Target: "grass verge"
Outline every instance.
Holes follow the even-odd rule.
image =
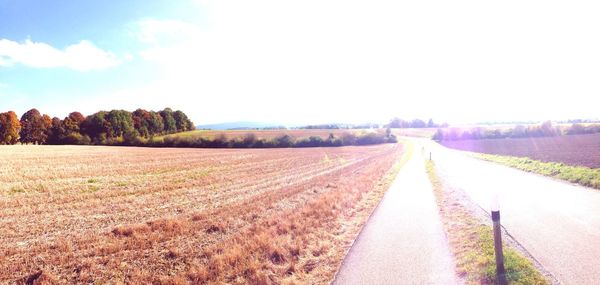
[[[495,162],[522,170],[560,179],[597,189],[600,189],[600,169],[597,169],[580,166],[573,166],[555,162],[544,162],[524,157],[519,157],[485,154],[475,153],[475,157],[488,161]]]
[[[456,260],[456,270],[458,275],[465,280],[467,284],[495,284],[496,273],[492,231],[491,227],[483,224],[473,215],[464,203],[464,199],[449,191],[445,191],[443,184],[435,172],[435,164],[431,161],[426,161],[427,172],[433,187],[442,220],[450,246]],[[513,249],[504,246],[505,267],[509,284],[548,284],[547,280],[535,267],[532,262]]]

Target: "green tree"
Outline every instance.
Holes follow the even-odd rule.
[[[162,116],[159,113],[152,111],[150,113],[150,118],[148,122],[148,130],[150,134],[150,135],[154,135],[161,134],[164,130],[164,125]]]
[[[111,110],[106,116],[106,120],[109,122],[113,137],[122,137],[126,134],[130,135],[135,131],[134,126],[132,115],[130,112],[123,110]]]
[[[112,128],[110,123],[107,119],[109,113],[105,111],[100,111],[89,116],[85,118],[84,122],[81,125],[81,129],[82,133],[90,137],[94,143],[99,144],[104,144],[107,138],[113,137]]]
[[[134,126],[134,129],[138,132],[140,136],[145,137],[149,137],[150,133],[149,127],[151,119],[151,113],[143,109],[138,109],[132,113],[132,118]]]
[[[168,108],[166,108],[162,111],[160,111],[160,114],[163,120],[164,128],[164,132],[167,133],[172,133],[177,132],[177,126],[176,122],[174,118],[172,109]]]
[[[173,113],[173,117],[176,123],[176,130],[180,132],[192,130],[195,128],[193,124],[186,114],[179,110]]]

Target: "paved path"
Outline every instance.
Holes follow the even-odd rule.
[[[600,210],[600,191],[578,186],[469,157],[462,153],[431,143],[430,149],[439,174],[450,186],[462,189],[477,203],[488,212],[492,193],[499,192],[502,223],[509,233],[522,245],[551,273],[563,284],[600,284]]]
[[[333,284],[453,284],[457,283],[454,273],[453,259],[448,247],[429,180],[426,175],[423,160],[420,154],[420,146],[415,146],[415,152],[413,156],[401,170],[380,204],[365,226],[349,252]]]

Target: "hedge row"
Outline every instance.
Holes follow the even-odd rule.
[[[356,145],[371,145],[387,143],[396,143],[397,139],[394,135],[387,133],[372,133],[354,134],[348,133],[338,137],[332,134],[326,139],[316,136],[312,136],[305,138],[294,138],[288,135],[284,135],[271,139],[258,138],[253,134],[249,134],[242,138],[235,138],[229,139],[222,135],[212,139],[199,137],[170,136],[146,139],[138,137],[130,139],[119,138],[106,141],[107,145],[139,146],[142,147],[178,147],[201,148],[289,148],[312,147],[332,147]]]

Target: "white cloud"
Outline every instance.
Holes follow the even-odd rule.
[[[553,1],[507,1],[500,3],[473,1],[370,1],[224,1],[202,1],[208,24],[201,26],[179,21],[146,20],[140,24],[139,40],[148,43],[148,48],[140,53],[141,58],[158,63],[163,73],[161,79],[143,92],[167,92],[171,102],[184,102],[191,114],[196,107],[201,117],[214,121],[245,119],[267,120],[359,121],[388,119],[393,116],[408,118],[433,116],[454,121],[560,118],[597,116],[600,70],[600,38],[592,36],[598,33],[600,6],[592,1],[581,1],[576,5]]]
[[[40,42],[34,42],[29,39],[22,43],[20,43],[6,39],[0,39],[0,65],[9,66],[16,64],[22,64],[26,66],[37,68],[51,68],[64,67],[79,71],[101,70],[119,65],[121,61],[113,53],[102,50],[89,41],[83,40],[76,44],[67,46],[64,50],[60,50],[48,44]]]

